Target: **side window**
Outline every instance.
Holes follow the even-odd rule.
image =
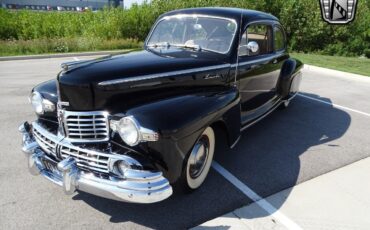
[[[246,31],[242,36],[239,49],[239,56],[253,56],[262,55],[266,54],[271,53],[272,49],[271,45],[272,43],[272,36],[271,27],[268,25],[256,24],[249,26]],[[253,53],[247,49],[247,44],[252,41],[253,41],[257,43],[259,47],[258,51]]]
[[[285,40],[285,36],[283,32],[282,28],[278,27],[274,27],[274,49],[275,51],[279,51],[285,49],[285,45],[286,41]]]

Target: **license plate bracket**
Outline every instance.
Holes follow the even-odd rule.
[[[59,170],[57,166],[58,162],[55,161],[51,159],[43,158],[42,161],[44,165],[46,170],[53,174],[55,174],[59,176],[62,176],[62,172]]]

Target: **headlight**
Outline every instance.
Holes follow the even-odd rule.
[[[39,92],[35,91],[30,95],[30,101],[35,112],[40,115],[40,114],[44,114],[44,112],[51,112],[55,111],[55,104],[48,100],[43,98]]]
[[[43,114],[44,112],[43,103],[43,99],[41,95],[41,94],[36,91],[35,91],[31,94],[30,99],[30,101],[34,110],[37,114]]]
[[[121,119],[118,124],[117,131],[125,143],[131,146],[133,146],[137,145],[140,141],[140,137],[139,126],[135,120],[131,117],[125,117]]]
[[[158,141],[159,137],[158,133],[149,129],[142,127],[136,119],[132,116],[127,116],[129,117],[124,117],[119,120],[111,120],[110,123],[110,127],[112,131],[119,134],[122,139],[126,144],[130,146],[134,146],[140,143],[141,142],[154,141]]]

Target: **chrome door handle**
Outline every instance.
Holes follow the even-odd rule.
[[[279,63],[278,62],[277,58],[276,60],[275,58],[272,63],[275,64]]]

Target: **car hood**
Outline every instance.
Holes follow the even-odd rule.
[[[186,84],[197,85],[200,81],[194,82],[196,75],[199,71],[206,72],[203,70],[209,67],[216,68],[220,66],[228,70],[229,66],[226,62],[226,56],[207,52],[201,52],[177,49],[167,49],[163,50],[157,49],[155,50],[149,50],[137,51],[125,54],[105,57],[90,61],[73,63],[65,66],[63,71],[59,74],[58,79],[61,101],[69,102],[71,110],[94,110],[107,109],[107,105],[113,104],[112,100],[138,101],[140,92],[146,91],[145,97],[154,97],[159,94],[163,94],[163,87],[166,87],[167,93],[170,86],[185,86]],[[179,78],[170,75],[174,72],[186,72],[190,77],[191,83],[187,82],[184,77]],[[119,84],[107,85],[105,83],[103,88],[102,83],[121,81],[130,77],[130,81],[123,86]],[[135,79],[139,79],[143,76],[154,76],[141,83],[139,88]],[[170,73],[159,81],[155,76],[160,75],[162,76],[166,73]],[[153,81],[155,81],[155,86],[152,85]],[[226,77],[226,74],[221,77]]]

